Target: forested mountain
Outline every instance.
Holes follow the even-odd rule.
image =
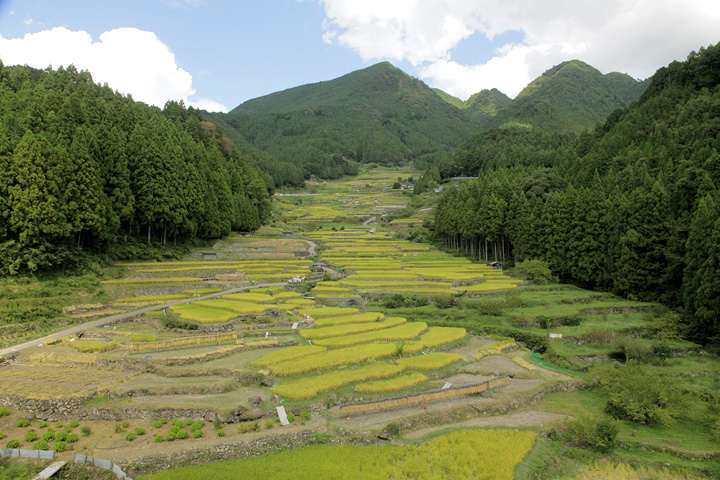
[[[544,259],[561,278],[588,287],[612,291],[622,296],[662,302],[682,312],[690,333],[703,342],[720,342],[720,113],[720,44],[691,53],[686,62],[676,62],[658,71],[639,100],[626,108],[613,112],[605,123],[581,134],[576,142],[562,143],[553,155],[553,147],[546,148],[539,163],[510,161],[479,169],[481,179],[446,190],[436,210],[434,228],[439,240],[474,257],[519,261],[527,259]],[[471,165],[487,163],[478,150],[458,149]],[[496,129],[510,152],[513,147],[510,129]],[[529,160],[533,155],[527,151],[523,156]],[[542,145],[540,136],[534,144]]]
[[[254,230],[271,214],[268,189],[260,173],[249,163],[250,153],[240,154],[212,123],[201,120],[200,112],[169,101],[163,110],[140,103],[93,82],[90,73],[73,68],[39,71],[24,67],[5,67],[0,64],[0,274],[49,269],[74,263],[86,252],[108,252],[134,237],[159,242],[220,238],[235,230]]]
[[[512,103],[511,99],[495,88],[488,90],[483,90],[472,95],[471,97],[464,101],[445,92],[436,88],[432,90],[444,100],[454,106],[460,109],[465,109],[465,112],[482,123],[489,118],[494,116],[501,110]]]
[[[480,129],[463,141],[456,150],[439,162],[417,185],[416,192],[427,190],[439,179],[462,175],[475,175],[479,172],[512,166],[552,166],[558,157],[569,155],[578,133],[606,119],[615,109],[626,106],[641,96],[649,81],[639,82],[626,75],[617,73],[603,74],[583,62],[575,60],[557,65],[532,82],[512,101],[504,102],[500,92],[485,91],[467,100],[465,111],[471,112],[475,109],[474,118],[483,118]],[[484,112],[484,117],[479,116],[478,111]]]
[[[272,174],[277,186],[286,183],[298,185],[312,174],[328,179],[357,172],[357,163],[376,163],[386,165],[404,164],[411,161],[421,167],[433,163],[453,148],[478,127],[478,123],[462,111],[444,101],[426,85],[388,63],[384,62],[330,81],[301,86],[245,102],[227,114],[210,114],[212,119],[222,123],[225,133],[230,136],[229,128],[235,129],[236,140],[244,140],[270,154],[280,164]]]

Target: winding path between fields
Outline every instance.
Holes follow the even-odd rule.
[[[285,283],[268,283],[264,284],[251,285],[235,288],[212,294],[190,299],[181,300],[160,305],[156,305],[125,313],[110,316],[77,325],[58,332],[13,346],[0,349],[0,356],[20,351],[30,347],[69,335],[76,334],[90,328],[97,328],[116,321],[127,319],[139,316],[149,312],[168,308],[173,305],[218,298],[224,295],[240,292],[245,290],[265,287],[285,285]]]

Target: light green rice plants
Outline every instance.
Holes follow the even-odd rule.
[[[383,363],[377,363],[367,366],[337,371],[292,381],[284,382],[272,388],[273,393],[285,398],[292,400],[305,400],[313,398],[320,393],[332,390],[355,383],[371,379],[384,378],[395,375],[402,371],[402,367],[400,366]]]
[[[290,304],[304,306],[311,306],[316,304],[315,300],[300,298],[293,298],[288,300],[287,301],[286,299],[285,304]]]
[[[271,302],[273,301],[273,297],[269,295],[261,293],[242,292],[242,293],[229,294],[222,297],[223,299],[232,300],[238,300],[255,303]]]
[[[383,321],[373,322],[346,324],[313,329],[301,330],[300,335],[306,339],[320,339],[340,336],[345,335],[350,335],[368,331],[385,329],[399,325],[406,322],[406,319],[399,317],[393,317]]]
[[[394,345],[390,343],[369,343],[342,349],[330,350],[324,353],[301,358],[299,359],[278,363],[270,367],[273,374],[279,377],[291,376],[321,370],[338,367],[352,365],[375,359],[392,356],[396,350]]]
[[[215,299],[211,300],[203,300],[194,302],[194,305],[225,310],[241,314],[258,314],[263,312],[267,309],[274,307],[271,305],[263,305],[247,302],[223,299]]]
[[[384,318],[384,314],[376,312],[367,312],[367,313],[356,315],[351,315],[339,317],[334,317],[322,318],[315,320],[313,324],[316,328],[355,323],[363,323],[376,322],[380,321]]]
[[[132,334],[130,337],[130,341],[133,342],[154,342],[158,340],[158,337],[154,335],[150,334],[145,334],[139,333],[137,334]]]
[[[362,383],[355,386],[354,389],[357,393],[366,394],[371,394],[393,392],[404,390],[418,385],[427,381],[427,377],[420,373],[411,373],[408,375],[403,375],[388,379]]]
[[[428,353],[430,354],[403,358],[396,360],[396,363],[403,366],[407,369],[414,370],[434,370],[442,368],[456,362],[463,360],[462,356],[458,354],[435,352]]]
[[[195,304],[183,304],[179,305],[175,305],[170,307],[171,310],[176,313],[185,320],[194,321],[200,323],[223,323],[238,317],[237,313],[222,309],[202,307]]]
[[[261,357],[255,360],[251,364],[252,366],[260,368],[265,368],[277,363],[288,361],[316,354],[323,353],[327,350],[325,347],[319,346],[308,346],[291,346],[276,350]]]
[[[145,296],[141,296],[122,298],[115,300],[115,303],[127,303],[154,302],[159,303],[169,301],[186,299],[188,296],[181,294],[175,294],[171,295],[165,295]]]
[[[365,343],[383,341],[389,341],[410,340],[415,338],[427,329],[427,324],[423,322],[412,322],[389,328],[366,332],[353,335],[347,335],[338,337],[315,340],[316,344],[330,348],[340,348]]]
[[[289,299],[297,299],[303,296],[300,293],[292,291],[284,291],[282,292],[276,293],[273,297],[274,300]]]
[[[355,308],[335,307],[319,307],[321,308],[304,309],[300,310],[299,313],[310,316],[313,318],[321,318],[355,314],[359,313],[359,309]]]

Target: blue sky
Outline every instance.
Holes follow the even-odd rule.
[[[72,63],[93,73],[94,79],[145,102],[160,105],[169,99],[182,100],[200,107],[219,110],[230,109],[249,99],[306,83],[331,79],[386,59],[408,73],[463,99],[484,88],[497,88],[512,97],[545,70],[562,61],[579,57],[605,73],[616,70],[642,79],[673,60],[682,60],[693,49],[720,41],[720,2],[709,0],[531,0],[521,1],[457,0],[266,0],[262,1],[174,0],[82,1],[76,0],[0,0],[0,57],[5,64],[25,63],[38,68]]]

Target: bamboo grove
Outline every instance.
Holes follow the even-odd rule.
[[[83,251],[106,253],[132,239],[161,243],[222,237],[234,230],[255,230],[270,214],[269,188],[273,181],[252,167],[252,153],[239,153],[212,123],[202,120],[198,111],[176,102],[168,102],[163,110],[145,105],[93,82],[90,74],[72,67],[41,71],[25,67],[5,67],[0,63],[0,260],[1,274],[46,270],[78,263]]]
[[[460,149],[462,163],[469,166],[467,154],[475,150],[473,170],[464,170],[465,175],[479,174],[478,180],[447,187],[438,204],[433,227],[437,240],[447,247],[477,259],[517,262],[529,259],[545,260],[560,278],[588,288],[608,290],[624,297],[661,301],[683,313],[692,336],[703,341],[718,341],[720,330],[720,191],[720,44],[692,53],[685,62],[676,62],[658,71],[640,99],[625,109],[615,111],[604,124],[580,134],[573,146],[557,148],[553,157],[544,156],[542,165],[528,160],[534,150],[547,152],[545,136],[518,134],[516,125],[495,131],[493,137],[513,135],[517,139],[501,154],[508,162],[483,165],[483,144],[491,135],[474,136]],[[458,174],[456,170],[441,165],[436,173]]]

